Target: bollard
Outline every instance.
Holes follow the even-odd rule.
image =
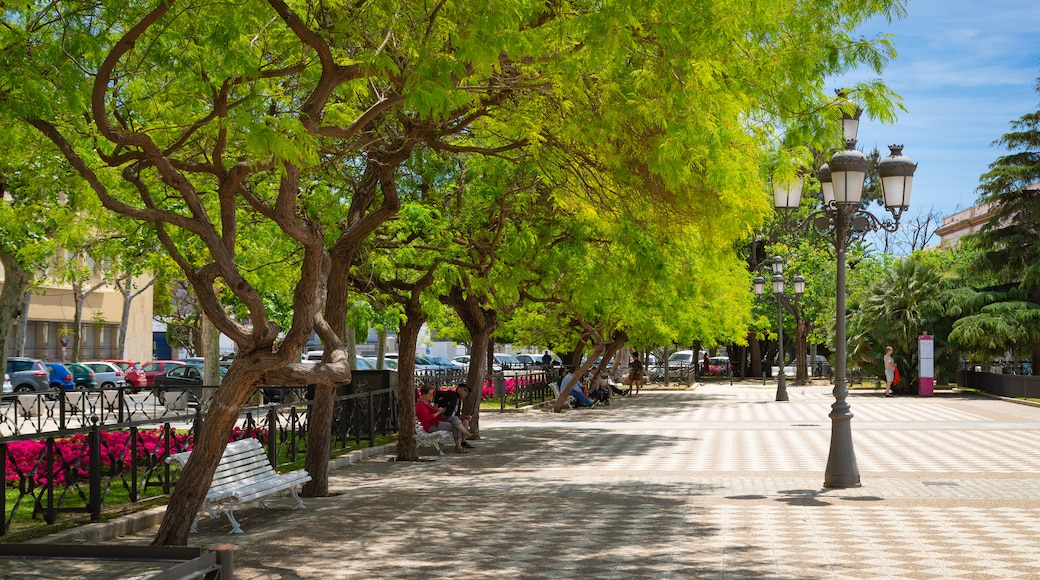
[[[38,395],[17,395],[18,407],[24,418],[29,418],[37,415],[37,411],[36,406],[39,400]]]
[[[232,580],[234,571],[233,558],[233,545],[216,545],[210,547],[210,550],[216,554],[217,562],[220,567],[220,580]]]

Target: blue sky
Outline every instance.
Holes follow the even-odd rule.
[[[880,19],[866,24],[859,32],[868,37],[887,32],[893,34],[898,58],[890,63],[881,77],[890,88],[902,96],[907,112],[901,112],[895,125],[884,125],[864,118],[859,131],[859,149],[868,151],[876,147],[884,156],[888,154],[887,144],[905,144],[904,153],[918,163],[909,213],[913,215],[933,208],[944,216],[976,204],[979,178],[996,158],[1007,151],[991,144],[1010,129],[1010,121],[1040,109],[1040,95],[1035,91],[1040,71],[1040,0],[989,0],[983,3],[964,0],[909,0],[907,18],[890,23]],[[875,77],[870,71],[846,74],[848,81],[864,81]]]

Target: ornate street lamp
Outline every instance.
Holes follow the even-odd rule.
[[[798,229],[811,222],[819,234],[827,237],[834,245],[837,263],[836,278],[835,371],[834,402],[830,415],[832,426],[830,448],[824,482],[825,488],[847,488],[861,486],[851,433],[852,414],[848,403],[846,325],[846,253],[852,236],[861,236],[869,231],[897,231],[901,214],[908,208],[913,177],[917,164],[902,154],[902,145],[890,145],[891,154],[879,163],[878,170],[881,177],[885,205],[893,220],[881,220],[860,206],[865,178],[870,163],[863,154],[855,149],[855,132],[858,128],[859,108],[854,114],[843,113],[843,128],[846,132],[846,150],[836,153],[817,173],[825,203],[823,208],[814,212],[803,222],[793,227]],[[775,197],[775,209],[786,217],[789,212],[798,207]]]
[[[772,281],[773,293],[777,301],[778,317],[778,360],[779,368],[776,401],[789,401],[786,387],[786,377],[784,369],[783,316],[783,308],[786,298],[784,294],[783,260],[780,256],[776,256],[770,260],[773,272]],[[801,275],[794,277],[793,282],[795,287],[796,301],[801,297],[804,292],[805,279]],[[765,280],[761,275],[753,279],[755,295],[760,297],[764,294]]]

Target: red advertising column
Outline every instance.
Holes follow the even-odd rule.
[[[934,354],[933,337],[929,335],[923,335],[919,337],[919,396],[932,396],[934,393]]]

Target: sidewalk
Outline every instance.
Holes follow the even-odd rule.
[[[288,500],[275,499],[268,510],[249,508],[236,512],[246,534],[229,536],[227,520],[203,520],[193,545],[233,544],[236,579],[424,578],[1037,578],[1040,570],[1040,408],[939,390],[932,398],[886,398],[867,389],[851,392],[853,438],[863,487],[843,490],[822,490],[830,433],[830,386],[788,387],[790,402],[774,402],[775,384],[732,384],[715,383],[688,390],[644,391],[639,397],[614,399],[611,406],[560,413],[483,414],[482,437],[473,453],[417,463],[397,463],[382,455],[333,472],[330,485],[335,497],[308,499],[306,511],[288,511]],[[59,574],[65,578],[140,577],[141,571],[128,569]],[[111,541],[148,544],[153,528]],[[23,575],[3,566],[0,577],[56,577]]]

